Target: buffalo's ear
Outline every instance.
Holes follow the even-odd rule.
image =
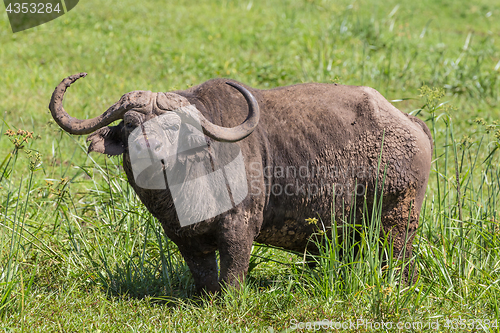
[[[119,155],[125,152],[125,146],[122,140],[122,136],[123,122],[119,122],[121,123],[116,126],[107,126],[102,128],[91,134],[87,137],[87,141],[91,141],[88,149],[88,153],[92,152],[96,152],[109,155]]]

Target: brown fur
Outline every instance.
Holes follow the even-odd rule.
[[[246,87],[256,98],[261,110],[260,122],[252,134],[238,143],[245,161],[249,194],[243,202],[231,210],[205,221],[185,227],[180,226],[169,190],[146,190],[135,185],[126,145],[128,133],[122,124],[109,130],[100,130],[89,137],[91,144],[90,149],[106,153],[118,151],[124,145],[123,164],[130,183],[146,207],[161,223],[167,236],[177,244],[189,267],[199,290],[218,291],[222,282],[236,285],[247,273],[252,243],[255,241],[303,252],[315,227],[304,220],[320,216],[325,226],[329,227],[332,204],[339,223],[349,216],[354,197],[352,193],[357,183],[365,187],[368,204],[375,193],[375,182],[381,184],[385,176],[382,218],[383,230],[389,233],[394,244],[394,257],[411,256],[414,233],[418,225],[419,212],[423,201],[431,164],[432,140],[426,125],[415,117],[405,115],[393,106],[373,88],[312,83],[265,90],[259,90]],[[206,118],[219,126],[232,127],[239,125],[247,116],[248,106],[241,93],[226,84],[227,80],[214,79],[184,91],[173,92],[171,100],[161,100],[164,105],[173,103],[172,108],[186,99],[197,107]],[[297,172],[302,165],[324,171],[308,177],[290,174],[286,177],[265,177],[263,168],[273,171],[295,167]],[[137,124],[155,116],[154,112],[137,110],[128,112]],[[304,193],[301,189],[312,185],[323,186],[323,191]],[[343,193],[325,190],[327,184],[343,186]],[[277,194],[276,189],[285,189],[287,185],[290,194],[293,186],[293,195]],[[220,253],[220,278],[217,273],[216,250]],[[364,199],[362,195],[355,198],[358,203]],[[275,194],[264,191],[274,188]],[[115,137],[118,130],[122,139]],[[381,168],[377,173],[380,156]]]

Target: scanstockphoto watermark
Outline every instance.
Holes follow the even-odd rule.
[[[57,18],[65,14],[74,8],[78,4],[79,0],[34,0],[28,1],[24,0],[4,0],[5,7],[13,33],[19,32],[24,30],[29,29],[48,22]]]
[[[172,197],[179,220],[181,226],[187,226],[214,217],[231,209],[243,201],[248,195],[247,180],[243,156],[238,145],[233,143],[215,141],[208,145],[199,120],[194,118],[189,123],[182,120],[179,114],[189,114],[195,117],[198,111],[194,105],[190,105],[163,114],[144,123],[131,132],[128,139],[128,150],[134,178],[136,185],[144,189],[155,190],[164,190],[168,189]]]
[[[333,321],[326,319],[321,321],[309,322],[300,322],[294,319],[290,320],[290,330],[318,331],[321,330],[358,330],[362,329],[367,330],[380,330],[399,329],[404,330],[439,330],[440,324],[438,320],[425,322],[420,321],[410,322],[398,321],[400,322],[384,321],[373,321],[366,319],[362,319],[342,321]]]
[[[354,194],[358,196],[364,196],[366,192],[366,180],[371,178],[375,169],[373,167],[364,165],[355,165],[339,167],[335,165],[321,166],[315,166],[308,162],[304,165],[297,166],[293,165],[283,166],[269,166],[263,167],[261,163],[257,162],[253,162],[249,164],[250,190],[250,195],[258,196],[264,192],[268,195],[271,194],[275,196],[306,196],[310,198],[317,195],[333,195]],[[265,190],[260,186],[262,177],[265,177]]]
[[[459,330],[461,331],[466,330],[483,330],[498,329],[498,321],[495,319],[491,320],[487,319],[464,319],[463,318],[441,319],[438,318],[426,321],[375,321],[361,318],[356,320],[336,321],[325,319],[321,321],[307,322],[301,322],[294,319],[290,320],[290,326],[288,331],[309,331],[330,330],[334,331],[353,330],[388,330],[392,329],[405,330],[430,331],[439,331],[440,329]]]
[[[388,330],[396,328],[402,330],[439,330],[440,325],[438,320],[425,322],[421,321],[410,322],[400,321],[396,322],[388,321],[374,321],[366,319],[361,319],[341,321],[332,321],[324,318],[322,321],[306,322],[300,322],[294,319],[290,320],[290,329],[293,330],[315,331],[324,330],[358,330],[362,329],[367,330]]]

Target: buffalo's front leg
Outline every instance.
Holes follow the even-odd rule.
[[[180,245],[178,247],[190,270],[194,279],[198,294],[204,291],[214,293],[220,291],[220,287],[218,281],[218,271],[217,267],[216,254],[215,250],[207,253],[197,251],[191,247]]]
[[[232,286],[238,288],[244,280],[248,270],[254,235],[249,229],[248,224],[240,219],[234,220],[227,218],[219,235],[218,244],[220,259],[220,284],[226,286]]]

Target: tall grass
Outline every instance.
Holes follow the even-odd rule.
[[[25,152],[30,160],[28,182],[23,182],[22,176],[18,185],[12,181],[11,176],[16,167],[16,163],[19,157],[20,151],[24,149],[26,144],[33,138],[32,133],[26,131],[20,130],[16,133],[10,130],[5,133],[9,136],[14,147],[4,158],[0,168],[0,183],[7,188],[7,192],[0,205],[3,211],[3,219],[1,226],[9,232],[0,234],[1,239],[0,256],[4,264],[0,272],[0,317],[3,317],[13,302],[12,293],[20,283],[21,296],[20,305],[22,314],[24,306],[24,293],[29,293],[32,285],[33,279],[29,277],[27,281],[23,281],[23,271],[20,267],[20,262],[24,259],[25,251],[31,246],[22,240],[28,211],[28,204],[31,200],[30,195],[33,183],[33,173],[40,165],[40,157],[38,152],[26,149]]]
[[[426,242],[421,251],[423,266],[434,273],[426,278],[439,284],[442,288],[436,288],[435,296],[444,299],[453,294],[461,305],[487,306],[498,317],[497,297],[499,291],[498,286],[499,244],[498,204],[500,184],[498,151],[500,134],[496,121],[488,125],[483,119],[475,119],[475,129],[469,134],[457,139],[454,129],[454,113],[456,109],[445,103],[437,103],[444,93],[438,89],[431,89],[424,87],[422,91],[427,100],[426,107],[431,129],[436,139],[435,159],[433,171],[434,180],[434,190],[423,208],[424,224],[422,233]]]

